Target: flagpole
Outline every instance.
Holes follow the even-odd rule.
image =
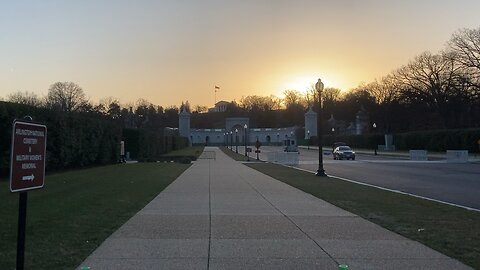
[[[215,96],[214,103],[214,107],[216,104],[216,94],[218,89],[219,91],[220,87],[216,85],[214,87]]]

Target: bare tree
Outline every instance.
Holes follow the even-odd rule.
[[[478,77],[480,74],[480,28],[475,29],[462,29],[453,34],[448,44],[448,50],[449,54],[453,59],[455,61],[464,67],[470,69],[474,69]]]
[[[188,100],[184,102],[182,101],[180,108],[179,107],[180,112],[184,110],[184,109],[188,112],[190,113],[191,111],[191,107],[189,102]]]
[[[329,102],[333,103],[339,100],[341,96],[341,90],[337,88],[330,87],[326,87],[328,88],[325,88],[322,94],[323,103],[324,102]]]
[[[31,106],[37,107],[41,106],[41,102],[42,103],[38,97],[35,93],[26,91],[22,92],[23,91],[18,91],[9,95],[8,94],[7,100],[10,102],[28,105]]]
[[[262,96],[253,95],[251,96],[241,97],[240,103],[241,107],[247,111],[269,111],[278,109],[280,105],[279,100],[279,99],[274,96],[270,96],[266,97]]]
[[[195,105],[193,109],[194,114],[195,112],[198,113],[203,113],[208,111],[208,107],[207,106],[199,105]]]
[[[397,75],[402,87],[402,96],[408,101],[412,103],[422,103],[428,106],[432,110],[438,113],[445,126],[447,126],[447,120],[452,102],[464,98],[468,98],[469,93],[462,83],[464,75],[460,72],[460,68],[454,64],[453,60],[443,55],[434,55],[429,52],[425,52],[418,56],[407,65],[398,70]]]
[[[107,97],[109,98],[104,98],[100,100],[99,105],[97,107],[101,108],[101,113],[110,117],[113,119],[117,119],[121,117],[121,112],[122,108],[120,104],[119,100],[113,97]]]
[[[461,67],[464,74],[462,83],[469,88],[471,93],[477,101],[478,105],[480,102],[480,32],[480,27],[476,29],[462,29],[453,34],[452,37],[448,43],[448,48],[445,55],[454,61],[458,65]]]
[[[283,102],[285,106],[287,109],[294,106],[301,107],[305,107],[305,109],[308,105],[308,102],[306,98],[301,92],[294,90],[285,90],[283,94],[284,94]]]
[[[46,105],[51,108],[61,110],[59,111],[66,112],[81,111],[88,107],[88,102],[86,98],[82,88],[76,84],[72,82],[55,82],[49,89],[46,99]]]

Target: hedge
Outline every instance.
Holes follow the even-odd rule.
[[[455,130],[441,130],[421,131],[393,134],[393,143],[397,150],[406,150],[417,149],[440,152],[443,152],[447,150],[467,150],[471,153],[480,153],[479,145],[477,143],[480,138],[480,129],[457,129]],[[355,148],[364,148],[369,149],[384,144],[384,134],[367,134],[365,135],[347,135],[337,136],[327,135],[323,136],[323,145],[327,147],[333,145],[333,142],[343,142]],[[310,145],[318,145],[316,137],[312,136]],[[306,145],[309,144],[305,139],[299,142]]]
[[[174,150],[177,150],[188,146],[188,140],[187,138],[166,134],[163,129],[156,130],[140,129],[124,129],[122,139],[125,143],[125,152],[129,152],[130,158],[138,160],[151,161],[161,160],[163,155]]]
[[[367,149],[372,148],[372,149],[378,145],[384,143],[384,139],[383,135],[377,134],[369,134],[367,135],[324,135],[322,143],[324,147],[332,147],[334,142],[343,142],[355,148],[363,148]],[[314,146],[318,145],[317,136],[312,136],[310,140],[310,145]],[[299,142],[306,145],[307,145],[309,140],[304,140]]]
[[[403,133],[394,135],[394,143],[397,149],[401,150],[418,149],[423,149],[431,151],[438,151],[440,152],[448,150],[467,150],[471,153],[479,153],[479,146],[477,142],[480,138],[480,129],[458,129],[456,130],[441,130],[423,131]]]
[[[9,171],[12,124],[15,119],[23,119],[24,116],[28,115],[32,117],[34,121],[46,124],[47,128],[47,145],[46,170],[50,171],[54,170],[87,166],[108,164],[118,161],[119,153],[119,147],[122,129],[119,123],[105,118],[100,115],[91,114],[69,113],[59,113],[51,110],[24,105],[6,102],[0,102],[0,175],[6,176]]]

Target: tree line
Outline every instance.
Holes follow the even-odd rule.
[[[369,83],[363,83],[345,93],[336,88],[326,88],[322,93],[322,102],[325,118],[333,116],[338,120],[349,122],[354,121],[356,113],[363,108],[369,115],[371,123],[376,123],[378,131],[393,132],[400,132],[416,130],[445,129],[480,127],[480,28],[476,29],[461,29],[454,33],[443,50],[439,53],[423,52],[407,63],[379,79]],[[314,106],[317,96],[313,84],[306,93],[290,90],[285,91],[283,101],[273,97],[265,97],[251,96],[242,98],[238,104],[232,104],[232,110],[243,110],[259,122],[263,122],[257,112],[266,112],[278,109],[283,105],[285,110],[279,121],[283,120],[293,125],[300,125],[305,111],[309,106]]]

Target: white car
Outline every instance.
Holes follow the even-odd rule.
[[[333,156],[334,160],[338,160],[347,159],[355,160],[355,153],[352,148],[351,148],[348,146],[339,146],[335,148],[333,152]]]

